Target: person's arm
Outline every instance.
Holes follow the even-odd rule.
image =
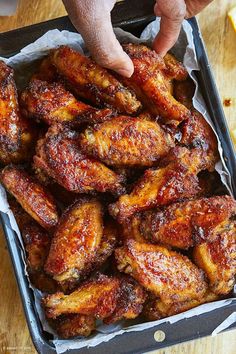
[[[115,4],[116,0],[63,0],[66,9],[73,24],[83,37],[88,48],[91,54],[98,64],[102,66],[113,70],[126,77],[130,77],[134,70],[132,61],[124,51],[115,36],[111,22],[111,11]],[[213,0],[157,0],[154,9],[155,14],[161,17],[161,28],[153,44],[153,49],[163,57],[171,47],[175,44],[180,32],[182,21],[186,18],[193,16],[199,12]]]

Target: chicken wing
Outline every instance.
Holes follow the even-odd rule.
[[[59,184],[69,191],[80,193],[87,193],[93,191],[103,192],[107,191],[120,194],[125,190],[120,183],[123,182],[123,178],[115,173],[99,162],[86,156],[80,151],[79,144],[79,134],[62,125],[50,126],[45,138],[39,140],[36,149],[36,156],[34,156],[34,167],[41,170],[50,176]]]
[[[13,76],[13,70],[4,63],[5,62],[0,61],[0,163],[5,165],[11,163],[18,163],[30,160],[32,156],[32,144],[34,143],[36,136],[36,132],[33,126],[25,119],[21,115],[19,110],[17,92]]]
[[[57,208],[54,199],[47,189],[43,186],[26,172],[23,168],[9,165],[4,168],[1,173],[1,180],[4,185],[9,192],[13,195],[20,204],[24,210],[44,228],[49,229],[53,228],[58,222],[58,217]]]
[[[80,142],[82,151],[87,154],[99,159],[108,165],[129,167],[136,166],[152,166],[158,159],[167,154],[170,148],[174,146],[174,142],[170,135],[164,132],[156,122],[142,119],[123,116],[119,116],[105,122],[86,129],[81,135],[81,140]]]
[[[138,238],[135,235],[139,234],[148,241],[155,243],[160,243],[175,247],[182,249],[188,249],[188,248],[205,241],[210,242],[216,238],[216,231],[223,229],[228,223],[231,216],[236,215],[236,201],[231,197],[226,195],[208,198],[204,198],[177,203],[171,205],[162,210],[155,209],[134,215],[133,219],[137,219],[139,220],[134,220],[129,224],[133,228],[129,227],[130,237],[134,234],[134,239]]]
[[[51,83],[56,81],[60,78],[57,76],[59,76],[54,65],[53,65],[51,61],[50,56],[46,56],[41,62],[37,71],[32,75],[31,80],[38,80],[45,81]]]
[[[63,46],[51,52],[51,61],[59,73],[66,79],[69,84],[71,89],[79,96],[84,98],[90,101],[97,106],[102,106],[106,105],[113,108],[119,112],[125,114],[134,114],[141,108],[141,104],[137,99],[133,92],[126,88],[105,69],[101,67],[92,60],[82,55],[78,52],[66,46]]]
[[[119,292],[119,280],[113,277],[108,277],[104,275],[101,275],[96,279],[89,280],[69,295],[65,295],[60,292],[44,297],[42,301],[45,309],[46,316],[49,318],[55,318],[63,314],[67,314],[74,313],[72,314],[90,315],[102,319],[111,315],[115,309]]]
[[[190,116],[190,111],[183,105],[176,100],[171,94],[169,87],[168,79],[166,72],[171,73],[170,59],[166,61],[170,63],[166,67],[165,62],[156,52],[143,45],[138,44],[125,44],[123,47],[124,51],[129,55],[133,62],[134,66],[134,74],[129,78],[120,78],[125,85],[133,89],[137,96],[153,114],[160,115],[165,122],[177,125],[182,121],[186,119]]]
[[[22,235],[26,253],[27,269],[30,279],[31,283],[38,289],[44,292],[51,293],[55,292],[57,288],[57,284],[53,279],[46,275],[43,269],[44,264],[49,251],[51,240],[51,236],[24,211],[18,203],[14,200],[10,198],[9,203],[10,207],[13,212]]]
[[[110,214],[118,220],[118,222],[123,223],[135,213],[139,211],[146,210],[156,206],[160,206],[169,204],[183,198],[189,198],[199,193],[200,189],[198,183],[197,173],[206,167],[204,157],[198,149],[190,151],[185,148],[178,148],[170,152],[169,162],[166,166],[156,169],[152,169],[146,170],[144,174],[136,184],[130,194],[122,195],[116,203],[110,205],[109,208]]]
[[[116,249],[115,255],[119,271],[127,273],[133,277],[145,288],[161,299],[165,303],[181,302],[196,299],[200,299],[206,291],[207,285],[205,281],[203,272],[192,263],[189,258],[178,253],[161,246],[142,243],[137,242],[133,240],[129,240],[123,247]]]
[[[83,199],[76,202],[65,211],[60,220],[55,231],[47,260],[44,269],[49,274],[64,287],[69,288],[73,288],[76,283],[81,280],[82,275],[87,272],[95,258],[100,245],[103,234],[103,212],[101,203],[95,199]]]
[[[185,311],[187,311],[204,303],[212,302],[218,300],[219,296],[213,293],[208,290],[204,296],[197,300],[195,299],[182,302],[175,302],[167,304],[157,298],[150,298],[146,303],[144,309],[143,314],[146,319],[150,321],[159,320],[163,318],[175,315]]]
[[[70,314],[66,315],[63,315],[54,320],[50,320],[50,324],[56,331],[60,338],[67,339],[78,336],[82,336],[86,337],[90,335],[95,329],[96,325],[96,321],[95,317],[91,316],[76,314]]]
[[[117,299],[117,303],[113,313],[103,321],[107,324],[110,324],[123,319],[133,319],[137,317],[142,311],[144,303],[146,299],[146,293],[144,289],[132,278],[128,276],[123,276],[119,278],[120,282],[119,295]]]
[[[177,101],[178,101],[188,108],[188,109],[192,109],[193,107],[193,98],[195,90],[195,88],[196,88],[192,79],[190,78],[186,79],[188,80],[182,81],[175,81],[174,86],[174,95]]]
[[[211,290],[217,294],[223,295],[227,294],[232,290],[235,283],[236,267],[236,227],[234,223],[228,227],[229,229],[218,234],[216,240],[210,243],[203,243],[199,245],[195,246],[193,254],[194,260],[197,265],[205,272],[208,278]]]
[[[164,70],[163,70],[166,75],[171,78],[181,82],[187,79],[188,77],[188,73],[186,69],[183,64],[175,58],[175,56],[169,53],[167,53],[164,57],[165,66]]]
[[[65,123],[72,127],[77,127],[84,123],[90,123],[90,124],[102,122],[110,117],[114,113],[109,108],[105,109],[99,110],[84,103],[76,100],[74,96],[68,91],[67,92],[61,83],[47,83],[46,81],[32,80],[21,96],[21,105],[24,109],[25,115],[31,118],[33,118],[39,121],[43,121],[49,125],[56,123]]]

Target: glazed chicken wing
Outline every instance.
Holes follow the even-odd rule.
[[[119,112],[125,114],[134,114],[141,108],[141,104],[130,90],[126,88],[105,69],[101,67],[89,58],[70,48],[65,46],[63,46],[51,52],[51,61],[58,71],[67,81],[70,87],[77,95],[86,99],[98,106],[102,106],[106,105],[113,108]]]
[[[50,125],[57,123],[66,123],[72,127],[76,127],[84,123],[97,123],[102,122],[107,119],[112,115],[112,111],[109,108],[105,109],[99,110],[84,103],[76,100],[74,96],[68,91],[67,92],[61,83],[47,83],[46,81],[34,80],[29,83],[28,88],[21,94],[21,105],[24,109],[25,115],[40,121],[41,120]]]
[[[56,292],[56,283],[53,279],[46,275],[43,269],[44,264],[49,251],[51,240],[51,236],[24,211],[18,203],[14,200],[10,198],[9,203],[10,207],[13,212],[22,235],[26,253],[27,269],[32,284],[38,289],[44,292],[51,293]]]
[[[115,173],[99,162],[94,159],[90,159],[80,151],[79,144],[79,133],[70,130],[66,127],[61,125],[51,126],[43,139],[39,140],[36,149],[36,156],[34,156],[34,167],[41,170],[50,176],[59,184],[69,191],[80,193],[85,193],[93,191],[103,192],[108,191],[115,193],[120,193],[124,190],[121,184],[123,178]]]
[[[215,293],[220,295],[224,295],[230,292],[235,284],[236,268],[236,228],[235,224],[230,224],[226,230],[218,234],[216,239],[212,242],[206,242],[199,245],[195,246],[193,255],[195,263],[205,272],[208,278],[211,290]]]
[[[144,174],[137,183],[130,194],[122,195],[116,203],[110,205],[109,209],[112,216],[116,218],[118,222],[123,223],[136,212],[149,209],[156,206],[160,206],[172,203],[182,198],[189,198],[199,193],[200,189],[198,183],[197,173],[206,167],[203,155],[202,157],[199,150],[194,150],[190,151],[185,148],[178,148],[170,152],[170,160],[168,165],[157,169],[152,169],[146,170]]]
[[[189,310],[202,304],[215,301],[219,299],[219,298],[220,297],[213,293],[208,290],[204,295],[204,296],[197,300],[195,299],[182,302],[175,302],[167,304],[162,301],[158,298],[153,298],[151,297],[146,303],[144,309],[143,314],[147,320],[152,321],[167,317],[172,316],[185,311]]]
[[[189,258],[178,253],[161,246],[142,243],[137,242],[133,240],[129,240],[126,245],[116,250],[115,253],[117,264],[119,270],[128,274],[135,278],[142,286],[157,296],[165,303],[181,302],[196,299],[200,299],[206,291],[207,286],[204,280],[203,272],[192,263]]]
[[[146,293],[142,286],[141,286],[132,278],[128,276],[122,276],[119,278],[120,282],[119,294],[117,299],[117,303],[113,313],[103,321],[107,324],[110,324],[123,319],[133,319],[137,317],[142,311],[144,303],[146,299]]]
[[[20,204],[24,210],[44,228],[49,229],[53,228],[58,222],[58,217],[57,208],[54,199],[47,189],[43,186],[26,172],[25,170],[20,167],[14,166],[9,165],[4,168],[1,173],[1,180],[4,185],[9,192],[13,195]]]
[[[115,278],[104,276],[106,275],[101,275],[96,279],[89,280],[69,295],[65,295],[60,292],[47,296],[43,298],[43,303],[47,318],[55,318],[63,314],[70,314],[70,313],[86,315],[91,315],[97,318],[105,318],[111,315],[115,309],[119,292],[119,280]]]
[[[69,315],[64,315],[60,316],[54,320],[51,319],[49,322],[50,324],[56,331],[60,338],[67,339],[78,336],[82,336],[86,337],[90,335],[95,329],[96,325],[96,321],[95,317],[86,315],[74,314],[67,314]]]
[[[62,216],[55,231],[52,242],[49,254],[44,268],[47,273],[64,286],[73,287],[80,279],[83,274],[87,272],[95,258],[103,235],[103,216],[102,205],[95,199],[83,199],[70,206]]]
[[[170,135],[164,132],[156,122],[143,119],[123,116],[119,116],[108,121],[88,128],[81,135],[81,147],[83,152],[101,160],[108,165],[129,167],[136,166],[152,166],[158,159],[167,154],[168,151],[174,144],[173,140]]]
[[[165,66],[164,70],[163,70],[166,75],[171,78],[181,82],[187,79],[188,77],[188,73],[186,69],[183,64],[176,59],[173,54],[167,53],[164,57]]]
[[[154,51],[143,45],[131,44],[124,44],[123,48],[133,61],[134,67],[134,74],[129,78],[121,78],[122,82],[127,86],[134,90],[138,97],[153,114],[161,116],[165,122],[177,125],[182,121],[186,119],[190,116],[190,111],[183,105],[176,100],[172,95],[169,88],[169,78],[167,73],[171,73],[171,66],[170,64],[166,66],[165,61],[156,53]],[[173,71],[171,75],[175,75]],[[168,58],[167,61],[171,62]]]
[[[59,76],[54,65],[53,65],[51,61],[50,56],[46,56],[41,62],[37,71],[32,75],[31,80],[38,80],[45,81],[51,83],[57,81],[59,77],[57,76]]]
[[[5,62],[0,61],[0,163],[4,164],[24,162],[29,160],[32,156],[32,145],[36,137],[35,129],[30,124],[27,120],[22,117],[19,110],[17,92],[13,76],[13,70],[4,63]]]
[[[169,206],[162,210],[155,209],[134,215],[133,219],[139,219],[131,221],[130,238],[134,232],[134,238],[136,239],[135,235],[140,233],[143,238],[154,243],[160,243],[175,247],[182,249],[186,249],[204,241],[211,242],[216,236],[216,231],[224,228],[227,224],[230,217],[236,214],[236,201],[231,197],[226,195],[207,198],[203,198],[195,200],[185,201],[181,203],[176,203]]]

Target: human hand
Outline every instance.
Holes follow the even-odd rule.
[[[155,15],[161,17],[161,21],[160,30],[155,39],[153,43],[153,49],[163,57],[172,47],[176,42],[178,38],[183,20],[194,16],[200,12],[206,6],[214,0],[156,0],[156,4],[154,8]]]
[[[110,13],[116,2],[116,0],[62,0],[73,24],[83,37],[90,52],[95,61],[102,66],[113,70],[124,76],[129,77],[131,76],[134,70],[133,64],[128,55],[124,52],[113,31]]]

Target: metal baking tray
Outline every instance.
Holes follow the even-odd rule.
[[[95,347],[85,348],[78,350],[70,350],[66,353],[101,354],[107,353],[126,354],[143,353],[209,335],[221,323],[232,313],[236,311],[236,303],[234,302],[223,307],[201,315],[181,320],[175,324],[166,323],[138,332],[125,333]],[[188,20],[192,27],[200,71],[196,73],[203,95],[223,148],[225,161],[231,175],[234,195],[236,199],[236,157],[219,96],[196,18]],[[35,347],[40,354],[47,354],[56,353],[55,348],[51,341],[52,337],[47,333],[43,331],[34,303],[33,293],[29,286],[27,279],[24,273],[24,266],[19,241],[10,226],[9,220],[6,214],[1,213],[0,216],[20,293],[29,329]],[[0,56],[9,57],[20,51],[21,48],[34,41],[50,29],[54,29],[76,31],[67,16],[0,34]],[[138,36],[146,25],[153,19],[153,5],[155,1],[151,0],[142,1],[130,0],[116,4],[112,14],[112,21],[114,26],[118,26]],[[159,329],[165,333],[165,339],[161,342],[156,342],[154,335]],[[235,322],[227,329],[236,328]]]

